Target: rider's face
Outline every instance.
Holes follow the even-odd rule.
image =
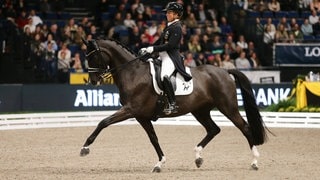
[[[166,13],[167,20],[168,22],[172,22],[174,20],[178,18],[178,14],[170,10],[169,9]]]

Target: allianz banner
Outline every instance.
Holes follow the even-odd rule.
[[[119,92],[115,85],[94,86],[86,85],[72,85],[62,84],[58,85],[48,84],[46,85],[0,85],[0,112],[19,112],[23,111],[32,112],[43,112],[66,111],[83,111],[106,110],[118,110],[121,106]],[[257,105],[260,107],[265,107],[284,99],[290,95],[292,87],[292,84],[285,84],[253,84],[253,88]],[[243,103],[240,89],[237,87],[237,97],[239,106],[243,106]]]
[[[302,65],[309,66],[320,66],[320,45],[318,44],[289,44],[278,43],[274,45],[274,65],[277,66],[304,66]]]

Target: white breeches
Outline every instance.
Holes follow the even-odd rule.
[[[160,52],[159,55],[162,62],[161,75],[161,79],[163,82],[163,77],[167,75],[168,77],[174,72],[175,68],[174,64],[167,52],[163,51],[165,52]]]

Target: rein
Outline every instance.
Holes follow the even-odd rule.
[[[100,77],[103,78],[111,78],[111,75],[117,72],[121,68],[122,68],[135,61],[147,57],[145,56],[149,56],[149,54],[143,54],[121,65],[110,69],[108,65],[106,69],[98,68],[92,68],[88,67],[88,72],[91,73],[101,73]],[[102,59],[101,51],[99,45],[96,43],[97,48],[89,52],[86,56],[86,58],[90,57],[92,55],[97,52],[99,53],[99,62],[103,62]]]

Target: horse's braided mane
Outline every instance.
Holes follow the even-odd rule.
[[[118,40],[116,39],[107,39],[114,42],[118,45],[122,47],[122,48],[126,50],[135,56],[137,56],[137,55],[134,51],[124,44]]]

